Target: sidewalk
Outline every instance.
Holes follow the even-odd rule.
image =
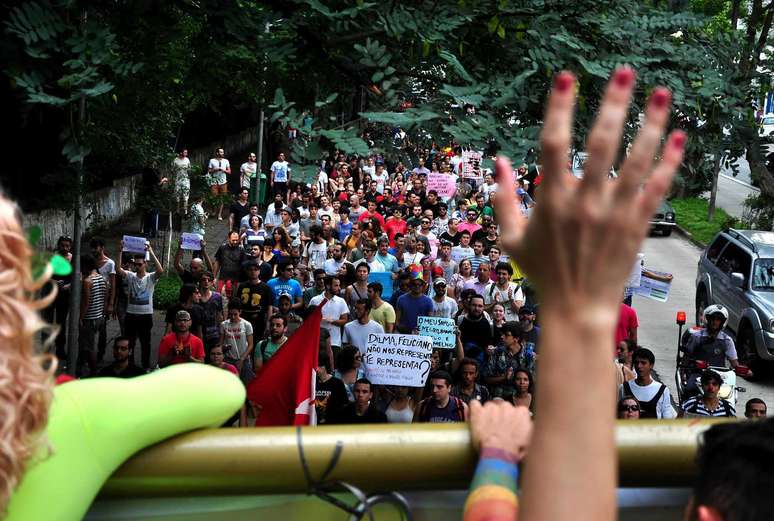
[[[111,227],[108,233],[98,234],[106,242],[106,254],[115,261],[118,256],[118,245],[123,235],[139,235],[139,217],[133,217],[116,224]],[[158,238],[150,239],[151,245],[158,258],[162,263],[166,272],[174,272],[173,263],[179,240],[179,232],[172,232],[171,248],[169,250],[169,263],[167,263],[167,242],[169,235],[167,231],[161,231]],[[228,230],[228,218],[220,222],[216,217],[208,219],[205,238],[207,253],[213,258],[219,246],[225,241]],[[158,346],[165,330],[165,310],[155,310],[151,338],[151,359],[153,364],[157,360]],[[107,347],[104,361],[100,364],[100,368],[112,362],[112,342],[120,333],[119,325],[117,320],[111,319],[107,325]],[[134,353],[136,365],[140,366],[140,347],[138,342]],[[184,252],[183,265],[187,266],[191,259],[190,252]],[[83,246],[82,253],[90,252],[87,240]]]

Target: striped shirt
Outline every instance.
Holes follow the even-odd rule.
[[[90,320],[94,320],[102,318],[105,312],[105,302],[107,294],[107,288],[108,286],[103,276],[98,273],[96,274],[92,274],[89,278],[92,283],[89,304],[84,315],[84,319]]]
[[[701,397],[692,397],[684,402],[682,408],[686,415],[687,416],[725,417],[736,417],[736,412],[734,407],[731,403],[724,399],[720,399],[717,407],[711,411],[706,408]]]

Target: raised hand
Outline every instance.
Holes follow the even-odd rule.
[[[675,131],[667,139],[659,161],[655,161],[669,113],[671,96],[668,90],[660,87],[653,90],[646,111],[646,119],[622,168],[620,178],[610,183],[607,175],[618,151],[635,81],[634,71],[626,66],[617,69],[607,87],[597,120],[588,137],[587,150],[589,154],[582,181],[575,180],[567,169],[575,96],[575,77],[567,71],[557,75],[549,98],[541,140],[543,180],[538,204],[528,222],[520,213],[513,184],[511,164],[506,158],[498,158],[496,165],[497,180],[501,187],[496,202],[503,246],[525,270],[536,285],[544,304],[551,302],[569,309],[592,296],[601,309],[616,312],[625,280],[648,228],[648,220],[665,194],[682,159],[686,137],[681,131]]]

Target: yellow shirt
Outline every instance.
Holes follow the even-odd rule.
[[[393,307],[387,302],[383,302],[382,305],[377,308],[370,311],[369,318],[380,324],[387,331],[387,324],[389,323],[394,325],[396,319],[396,315]]]

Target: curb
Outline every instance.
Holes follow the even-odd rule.
[[[694,238],[693,235],[678,224],[675,227],[676,231],[693,244],[703,250],[707,245],[703,243]]]
[[[732,176],[720,173],[719,175],[732,182],[739,184],[748,188],[749,189],[758,193],[760,193],[760,188],[754,186],[750,184],[740,180]]]

